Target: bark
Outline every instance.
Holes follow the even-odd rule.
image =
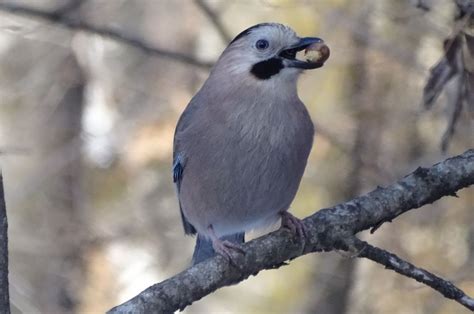
[[[265,269],[274,269],[284,265],[286,261],[311,252],[328,251],[339,249],[348,250],[354,249],[346,243],[357,233],[375,226],[380,226],[382,222],[391,221],[405,212],[433,202],[444,196],[455,195],[456,191],[474,184],[474,148],[460,155],[447,159],[428,168],[420,167],[397,182],[385,188],[379,187],[367,194],[330,208],[322,209],[304,220],[307,230],[307,235],[305,245],[286,229],[282,229],[244,244],[245,255],[234,255],[238,268],[233,266],[220,256],[215,257],[194,266],[160,283],[153,285],[130,300],[112,309],[109,313],[146,313],[150,312],[169,313],[180,310],[211,293],[221,287],[235,284]],[[454,295],[456,301],[471,309],[468,305],[474,303],[473,299],[463,293]],[[439,291],[436,286],[430,286]]]
[[[6,207],[3,184],[3,175],[0,169],[0,313],[10,313],[9,291],[8,270],[8,227]]]

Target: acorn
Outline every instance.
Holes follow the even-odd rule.
[[[304,54],[307,62],[314,63],[318,63],[322,64],[323,63],[329,58],[330,54],[330,50],[328,46],[323,42],[320,42],[312,44],[305,49]]]

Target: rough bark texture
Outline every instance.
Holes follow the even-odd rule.
[[[3,177],[0,169],[0,313],[10,313],[9,292],[8,269],[8,226],[6,208],[4,193],[3,182]]]
[[[284,265],[286,261],[311,252],[341,249],[349,249],[346,243],[356,233],[392,220],[404,212],[433,202],[444,196],[455,195],[456,191],[474,184],[474,148],[460,155],[453,157],[427,168],[420,167],[399,181],[385,188],[380,187],[369,193],[342,204],[330,208],[322,209],[304,220],[307,230],[307,237],[305,246],[287,230],[282,229],[254,240],[244,245],[246,254],[233,256],[240,267],[231,266],[222,256],[217,256],[184,271],[160,283],[153,285],[132,299],[112,309],[109,313],[146,313],[151,312],[170,313],[180,309],[224,286],[235,284],[265,269],[273,269]],[[456,300],[464,305],[474,302],[470,297],[464,295]],[[430,286],[439,291],[436,286]]]

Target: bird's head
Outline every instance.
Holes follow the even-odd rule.
[[[322,66],[327,57],[322,62],[316,61],[301,60],[297,58],[297,53],[304,50],[311,45],[324,42],[319,38],[311,37],[299,38],[292,29],[284,25],[275,23],[263,23],[251,27],[238,34],[225,50],[216,65],[215,70],[224,72],[228,74],[248,75],[254,79],[261,81],[270,80],[276,78],[291,79],[295,78],[303,70],[314,69]]]

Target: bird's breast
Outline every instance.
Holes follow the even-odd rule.
[[[275,146],[281,145],[285,146],[288,142],[292,142],[295,136],[302,135],[301,133],[307,132],[312,133],[312,123],[303,104],[298,101],[283,103],[277,101],[268,103],[256,102],[240,106],[229,112],[226,123],[231,133],[240,140],[249,142],[249,144],[256,143]]]
[[[257,226],[269,218],[275,219],[279,212],[288,208],[295,195],[301,179],[312,144],[313,136],[313,126],[303,104],[289,104],[287,108],[271,108],[276,104],[271,104],[266,107],[254,107],[265,104],[251,104],[246,108],[238,108],[228,115],[220,115],[220,121],[209,125],[199,130],[199,136],[188,142],[189,156],[182,184],[183,200],[185,212],[192,223],[198,228],[211,224],[223,235],[225,231],[247,230]],[[193,212],[200,207],[205,209],[205,214]]]
[[[287,104],[272,104],[252,109],[233,117],[228,124],[228,138],[224,139],[225,150],[223,154],[227,162],[229,179],[235,182],[234,188],[229,188],[229,197],[233,198],[238,189],[247,201],[246,206],[251,206],[252,210],[275,210],[281,207],[287,207],[294,197],[306,164],[313,140],[313,125],[303,103],[289,103]],[[217,163],[222,162],[216,159]]]

